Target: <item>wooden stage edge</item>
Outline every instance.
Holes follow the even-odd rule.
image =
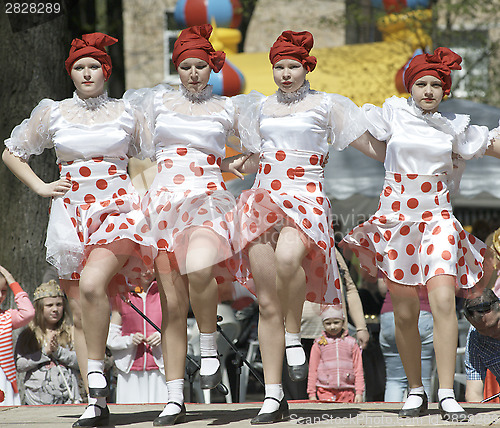
[[[374,403],[350,404],[290,401],[290,420],[276,425],[278,428],[290,425],[324,425],[338,427],[416,427],[452,426],[471,427],[500,427],[500,404],[462,403],[471,416],[469,422],[448,422],[442,420],[436,403],[430,403],[428,414],[415,418],[398,418],[397,414],[401,406],[401,403]],[[60,405],[56,406],[34,406],[0,407],[0,428],[26,427],[48,428],[71,427],[72,423],[80,416],[84,409],[84,405]],[[187,404],[187,415],[186,422],[178,426],[187,428],[212,426],[237,427],[250,427],[250,419],[258,413],[261,403],[247,403],[225,404],[217,403],[213,404]],[[150,404],[122,405],[110,404],[111,415],[108,427],[138,428],[153,427],[152,421],[162,410],[164,404]]]

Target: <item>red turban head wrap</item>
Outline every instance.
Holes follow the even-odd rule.
[[[317,61],[314,56],[309,56],[309,53],[313,46],[314,41],[311,33],[307,31],[300,32],[288,31],[284,31],[277,39],[270,50],[269,57],[270,61],[273,65],[277,62],[283,59],[292,59],[300,62],[307,71],[313,71],[316,65]]]
[[[85,57],[91,57],[97,60],[101,63],[105,80],[108,80],[111,74],[112,68],[112,64],[110,56],[106,52],[105,47],[113,44],[117,42],[117,39],[102,33],[97,32],[97,33],[84,34],[81,39],[76,38],[72,41],[69,55],[65,62],[65,66],[68,73],[71,75],[72,65],[78,60]]]
[[[429,75],[436,77],[442,82],[444,95],[449,95],[452,83],[451,76],[451,70],[460,70],[461,66],[462,58],[457,54],[445,47],[440,47],[435,50],[433,54],[423,54],[415,56],[411,61],[404,74],[404,83],[407,90],[410,94],[413,85],[416,80],[424,76]]]
[[[209,40],[212,30],[212,25],[208,24],[198,26],[194,26],[184,29],[180,34],[174,45],[172,56],[172,60],[176,69],[184,59],[191,58],[197,58],[206,61],[214,72],[219,72],[223,66],[225,61],[225,52],[215,50]]]

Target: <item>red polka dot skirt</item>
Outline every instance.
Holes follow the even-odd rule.
[[[340,281],[334,251],[334,234],[331,225],[331,209],[330,204],[323,191],[324,174],[322,166],[323,156],[310,151],[279,151],[266,151],[261,154],[259,169],[252,189],[243,192],[238,201],[238,211],[240,230],[236,247],[242,254],[240,269],[236,275],[239,281],[255,294],[248,257],[248,244],[265,232],[270,230],[277,233],[283,225],[296,227],[300,232],[308,251],[303,261],[303,266],[306,276],[306,299],[313,302],[331,304],[340,302]]]
[[[413,285],[425,284],[432,277],[443,274],[456,276],[458,285],[462,288],[471,288],[483,275],[482,265],[486,248],[482,242],[464,230],[453,214],[445,175],[426,175],[391,173],[387,172],[378,210],[369,220],[353,229],[341,242],[341,246],[347,245],[358,256],[361,266],[376,278],[379,269],[391,280],[402,284]]]
[[[139,284],[141,274],[152,271],[152,257],[151,244],[148,239],[149,228],[140,207],[140,199],[131,182],[126,170],[128,160],[124,158],[116,159],[105,159],[100,157],[84,161],[77,161],[59,164],[61,176],[69,179],[72,183],[72,188],[62,197],[53,199],[47,234],[47,260],[57,268],[60,278],[78,280],[85,264],[86,258],[90,251],[97,246],[105,246],[118,240],[129,240],[136,243],[132,251],[129,245],[113,245],[114,251],[122,247],[129,258],[121,272],[128,280],[131,285]]]
[[[220,169],[221,158],[192,148],[179,147],[161,151],[157,156],[158,172],[149,192],[144,196],[143,209],[150,225],[156,252],[165,251],[175,254],[176,268],[183,274],[187,273],[186,256],[190,236],[194,230],[202,228],[215,233],[217,250],[215,274],[217,281],[221,283],[228,279],[233,280],[226,268],[226,263],[234,254],[231,242],[235,232],[234,214],[236,202],[231,193],[227,191]]]

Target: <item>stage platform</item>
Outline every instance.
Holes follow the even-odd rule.
[[[468,423],[448,422],[442,421],[436,403],[430,404],[429,414],[420,418],[398,419],[397,413],[401,405],[397,403],[377,403],[345,404],[309,402],[290,402],[291,420],[275,425],[279,427],[298,424],[311,425],[323,425],[339,427],[425,427],[444,426],[479,427],[500,426],[500,404],[487,404],[465,403],[464,406],[472,416]],[[0,428],[24,427],[43,428],[70,427],[84,410],[84,405],[61,405],[57,406],[38,406],[0,407]],[[259,411],[260,403],[242,403],[240,404],[187,404],[187,421],[179,426],[187,428],[212,426],[237,427],[250,427],[249,421]],[[109,406],[111,411],[110,427],[151,428],[153,419],[161,412],[163,405],[117,405],[113,404]]]

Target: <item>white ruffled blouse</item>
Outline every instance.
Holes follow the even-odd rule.
[[[394,96],[386,100],[382,108],[366,103],[362,108],[368,123],[368,130],[375,138],[387,142],[387,148],[384,166],[387,172],[409,173],[425,175],[444,174],[451,176],[464,168],[461,161],[483,156],[489,144],[488,127],[469,124],[470,119],[468,115],[448,113],[425,113],[417,106],[412,98],[407,99]]]

